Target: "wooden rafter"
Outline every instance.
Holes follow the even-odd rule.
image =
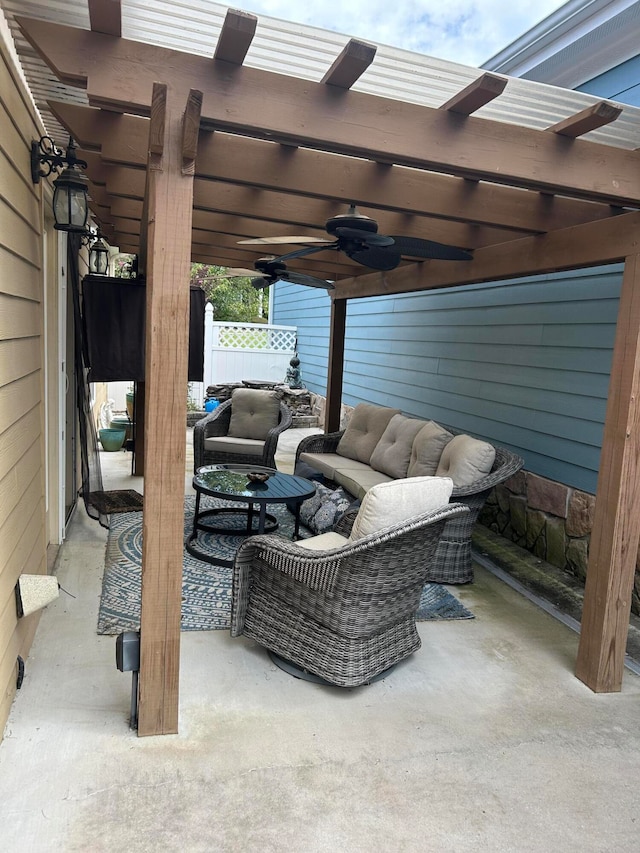
[[[541,233],[570,225],[607,217],[613,213],[609,205],[520,190],[489,183],[480,183],[410,168],[391,167],[360,159],[301,148],[292,148],[260,140],[239,137],[224,133],[201,132],[196,166],[197,176],[319,198],[332,198],[352,201],[359,205],[525,231]],[[53,113],[85,151],[99,149],[103,162],[141,166],[145,164],[149,119],[70,104],[49,102]]]
[[[321,83],[343,89],[349,89],[358,80],[371,64],[375,58],[376,50],[375,46],[352,38],[347,44],[323,77]]]
[[[88,5],[91,31],[118,37],[121,37],[121,0],[88,0]]]
[[[564,140],[556,134],[386,99],[354,91],[345,92],[337,99],[332,87],[243,66],[243,75],[229,75],[204,58],[121,39],[109,44],[108,62],[105,58],[105,35],[17,17],[25,37],[64,82],[86,86],[91,105],[148,115],[150,86],[170,68],[175,87],[186,91],[194,85],[203,91],[203,126],[309,147],[504,184],[619,204],[636,204],[640,196],[640,157],[636,152],[608,147],[605,159],[598,145],[580,140]],[[264,91],[271,93],[266,109]]]
[[[486,72],[442,105],[441,109],[468,116],[499,96],[503,92],[507,82],[507,78]]]
[[[234,64],[242,65],[254,37],[257,24],[256,16],[239,10],[229,9],[226,14],[219,38],[215,49],[214,58],[220,60]]]
[[[622,107],[610,103],[606,101],[602,101],[570,117],[549,127],[548,131],[571,138],[576,138],[596,129],[611,123],[617,119],[623,111]]]

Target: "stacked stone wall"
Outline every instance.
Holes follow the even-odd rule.
[[[567,571],[583,582],[586,578],[590,538],[594,518],[595,502],[594,495],[539,476],[533,473],[522,470],[505,482],[494,488],[479,516],[480,523],[531,552],[542,560]],[[639,551],[632,600],[632,611],[640,616],[640,555]]]

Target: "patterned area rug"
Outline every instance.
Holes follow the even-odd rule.
[[[113,635],[129,630],[139,630],[140,624],[142,529],[142,513],[130,512],[112,517],[107,541],[105,567],[98,621],[97,633]],[[184,550],[183,555],[183,593],[181,626],[184,631],[229,629],[230,623],[232,569],[213,565],[195,558]],[[421,621],[440,619],[468,619],[474,616],[444,587],[437,584],[428,584],[424,587],[417,619]],[[200,533],[198,539],[201,546],[225,559],[232,559],[245,537],[234,535]],[[294,527],[293,518],[284,505],[271,505],[268,511],[278,517],[280,535],[292,537]],[[195,496],[186,496],[185,501],[185,538],[191,533]],[[200,509],[231,504],[224,501],[203,497]],[[222,516],[219,524],[234,524],[234,517]],[[307,537],[314,534],[301,528],[301,535]]]

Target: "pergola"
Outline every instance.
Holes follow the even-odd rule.
[[[251,14],[229,10],[208,58],[121,37],[121,0],[88,0],[91,30],[16,17],[25,39],[64,85],[86,90],[87,105],[67,97],[39,105],[73,136],[88,163],[93,213],[106,237],[123,251],[136,252],[147,278],[145,477],[139,735],[177,732],[183,513],[185,399],[190,261],[249,266],[265,249],[237,244],[243,238],[291,233],[324,237],[323,221],[355,202],[379,221],[381,232],[425,237],[473,250],[472,262],[406,261],[390,272],[370,272],[341,255],[325,252],[291,262],[290,267],[333,280],[326,429],[337,428],[340,409],[346,312],[349,299],[448,287],[623,261],[625,265],[614,351],[576,673],[595,692],[620,690],[640,527],[639,435],[640,287],[640,156],[640,112],[584,95],[475,71],[468,82],[436,106],[358,89],[357,83],[376,62],[376,47],[351,39],[317,81],[276,73],[245,63],[259,21]],[[518,122],[522,104],[537,105],[536,121]],[[557,118],[546,125],[546,103],[552,104]],[[415,87],[429,85],[416,71]]]

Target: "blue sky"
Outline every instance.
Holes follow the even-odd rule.
[[[272,17],[337,31],[346,35],[422,53],[472,66],[479,66],[552,12],[564,4],[564,0],[395,0],[348,0],[344,2],[309,0],[237,0],[232,7]]]

